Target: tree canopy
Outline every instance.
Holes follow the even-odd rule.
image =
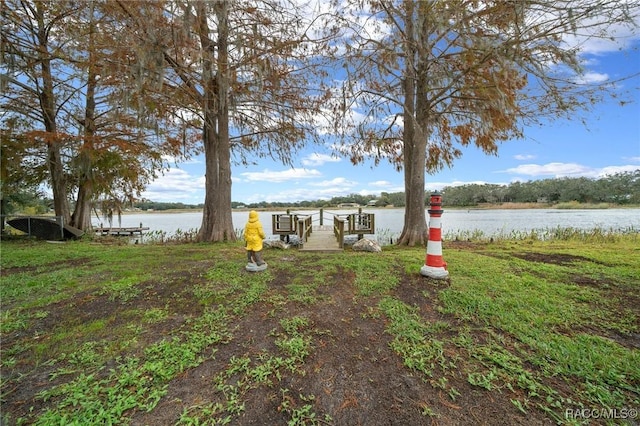
[[[609,39],[614,28],[635,27],[640,16],[640,4],[613,0],[532,0],[510,1],[445,0],[436,2],[408,0],[347,0],[310,8],[309,4],[292,0],[108,0],[100,2],[56,2],[32,0],[4,0],[2,10],[1,121],[3,149],[14,159],[3,170],[3,196],[15,186],[7,180],[29,168],[31,181],[49,183],[57,216],[81,228],[89,226],[90,205],[101,197],[112,201],[135,199],[146,184],[171,163],[204,152],[206,173],[203,221],[197,238],[201,241],[220,241],[236,239],[231,218],[231,165],[269,156],[288,164],[304,143],[340,140],[335,153],[349,156],[353,162],[388,160],[404,173],[406,211],[403,232],[397,243],[411,245],[426,243],[425,176],[459,159],[465,146],[474,146],[489,155],[496,155],[500,143],[522,137],[525,125],[570,118],[608,98],[621,95],[616,81],[588,84],[581,58],[581,43]]]
[[[231,213],[231,161],[246,162],[249,154],[276,158],[287,163],[297,148],[317,136],[315,121],[329,93],[316,79],[319,70],[317,62],[309,61],[327,47],[325,38],[314,38],[313,21],[305,16],[300,5],[293,2],[269,1],[142,1],[116,1],[124,21],[136,38],[155,75],[159,75],[160,92],[166,95],[157,100],[185,125],[201,129],[202,148],[205,155],[206,180],[203,219],[198,236],[199,241],[222,241],[235,239]]]
[[[124,201],[138,196],[147,183],[165,166],[162,155],[179,155],[179,140],[174,137],[175,131],[153,107],[136,97],[136,82],[126,77],[136,69],[137,61],[126,34],[120,31],[121,24],[110,14],[108,2],[52,2],[21,0],[8,0],[3,3],[2,61],[1,78],[3,89],[1,97],[3,144],[19,141],[23,160],[5,164],[13,171],[29,166],[32,178],[47,183],[52,190],[55,213],[68,223],[83,229],[89,226],[91,204],[100,197]],[[75,197],[75,212],[70,212],[70,200]]]
[[[345,45],[340,58],[347,74],[336,91],[342,95],[337,104],[337,129],[343,136],[343,148],[355,164],[372,155],[378,161],[385,158],[404,171],[406,206],[404,228],[398,244],[424,244],[427,238],[424,205],[425,171],[432,172],[449,165],[462,155],[462,146],[475,146],[487,154],[497,154],[499,143],[521,137],[524,125],[553,119],[574,118],[574,114],[587,110],[605,97],[619,95],[615,82],[603,84],[586,84],[582,78],[585,71],[580,59],[580,43],[595,39],[608,39],[616,26],[635,26],[640,6],[630,2],[608,1],[553,1],[539,0],[503,1],[454,0],[433,2],[406,0],[355,0],[345,2],[344,8],[338,11],[343,26]]]

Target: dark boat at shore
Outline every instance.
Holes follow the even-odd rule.
[[[62,225],[53,219],[38,217],[25,216],[11,219],[7,221],[7,224],[14,228],[27,234],[45,240],[65,240],[79,238],[84,234],[84,231],[68,225]]]

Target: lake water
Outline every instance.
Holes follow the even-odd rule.
[[[556,228],[574,228],[587,230],[598,228],[605,230],[640,230],[640,209],[604,209],[566,210],[544,209],[500,210],[445,210],[442,216],[442,235],[468,233],[479,231],[485,236],[509,235],[513,232],[526,232],[534,230],[546,230]],[[141,225],[151,228],[148,232],[159,231],[172,235],[179,231],[193,231],[201,226],[202,212],[170,213],[146,212],[123,214],[120,226],[116,217],[112,226],[133,227]],[[404,217],[404,209],[389,209],[363,208],[363,212],[375,214],[375,226],[377,233],[383,233],[389,237],[396,237],[402,232]],[[272,238],[271,232],[272,214],[284,213],[284,211],[262,211],[258,213],[266,233]],[[232,216],[235,229],[242,229],[247,221],[248,211],[233,211]],[[331,213],[343,214],[356,213],[356,209],[344,210],[325,209],[325,224],[333,223]],[[108,227],[108,222],[93,217],[93,226],[99,226],[101,222]],[[317,209],[305,213],[316,213],[313,217],[316,224],[319,216]],[[429,217],[427,212],[426,217],[428,223]]]

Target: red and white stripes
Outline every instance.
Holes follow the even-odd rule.
[[[443,212],[441,208],[441,196],[438,192],[431,194],[430,203],[431,208],[428,211],[430,217],[429,226],[429,239],[427,245],[427,250],[425,264],[420,271],[421,275],[438,279],[443,279],[448,277],[447,265],[443,258],[442,253],[441,216]]]

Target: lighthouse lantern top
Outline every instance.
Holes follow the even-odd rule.
[[[430,205],[433,206],[441,206],[442,202],[442,198],[441,194],[436,191],[437,192],[432,193],[430,197]]]

